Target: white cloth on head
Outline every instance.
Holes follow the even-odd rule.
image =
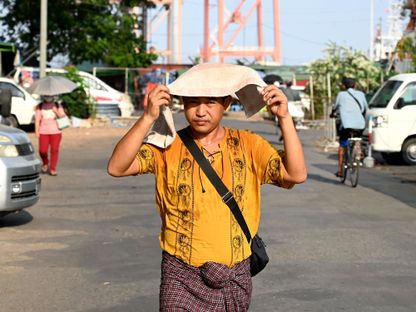
[[[177,96],[200,97],[221,97],[230,95],[243,105],[247,118],[258,112],[265,104],[261,91],[266,84],[255,70],[246,66],[229,64],[217,64],[203,63],[195,66],[190,69],[173,82],[167,86],[172,94]]]
[[[188,97],[218,97],[231,96],[243,105],[245,113],[247,118],[255,114],[266,104],[261,93],[266,84],[255,70],[245,66],[229,64],[217,64],[203,63],[192,67],[173,82],[168,85],[169,90],[172,95]],[[171,110],[167,108],[161,111],[161,114],[145,138],[145,142],[164,148],[170,145],[176,137],[176,131],[173,122],[173,118]]]

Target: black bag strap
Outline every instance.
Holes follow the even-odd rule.
[[[244,233],[246,237],[248,242],[250,243],[252,238],[251,234],[239,207],[233,195],[224,184],[203,154],[201,150],[198,147],[198,146],[190,135],[187,128],[177,131],[177,133],[202,170],[215,188],[219,194],[223,202],[227,204]]]
[[[358,105],[360,109],[360,111],[364,116],[366,112],[365,107],[362,107],[360,103],[356,97],[348,90],[347,89],[347,93],[355,100]]]

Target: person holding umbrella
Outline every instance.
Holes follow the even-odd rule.
[[[61,104],[57,103],[57,95],[73,91],[77,86],[77,85],[65,77],[55,76],[47,76],[35,82],[30,89],[31,92],[42,96],[42,101],[35,109],[35,132],[36,136],[39,140],[39,153],[43,163],[41,170],[42,173],[49,173],[52,177],[57,175],[56,169],[58,161],[60,144],[62,137],[62,131],[58,128],[57,119],[66,116],[65,112]]]
[[[62,132],[58,127],[56,120],[57,117],[64,117],[65,113],[62,105],[58,104],[55,99],[55,96],[43,96],[42,101],[35,109],[35,130],[36,136],[39,140],[39,154],[43,163],[41,169],[41,173],[48,173],[52,176],[57,176],[56,168],[58,160],[60,143],[62,136]],[[48,156],[50,149],[50,162]]]

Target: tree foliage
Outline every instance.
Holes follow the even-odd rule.
[[[411,29],[415,27],[414,15],[415,13],[415,4],[412,2],[407,0],[403,0],[401,16],[402,15],[403,20],[409,18],[414,19],[409,21],[407,27],[410,29],[406,29],[404,35],[397,44],[396,49],[398,55],[400,60],[409,59],[411,60],[412,66],[411,70],[414,70],[416,67],[416,31]]]
[[[411,59],[413,69],[415,69],[416,67],[416,51],[415,36],[409,34],[409,35],[402,37],[397,44],[396,48],[398,55],[401,60],[406,59]]]
[[[65,76],[69,79],[77,84],[78,86],[75,90],[70,93],[65,94],[61,96],[61,99],[68,115],[84,119],[95,116],[95,99],[87,94],[87,86],[83,78],[79,74],[77,69],[73,66],[69,66],[65,68],[67,72],[66,72]]]
[[[60,53],[69,56],[72,63],[80,63],[84,61],[90,61],[94,62],[101,61],[111,66],[128,67],[142,67],[150,65],[157,57],[154,53],[147,53],[145,39],[136,36],[133,32],[134,25],[139,22],[128,11],[128,7],[139,5],[153,6],[144,0],[118,1],[122,4],[112,4],[107,0],[48,0],[48,59]],[[31,51],[38,48],[40,40],[40,0],[3,0],[1,5],[3,13],[2,21],[5,26],[0,34],[0,41],[13,41],[21,51]]]
[[[315,112],[317,116],[322,116],[325,112],[324,108],[327,104],[332,105],[336,96],[340,90],[341,81],[343,77],[347,77],[354,78],[357,83],[357,88],[368,94],[373,92],[379,87],[382,76],[382,72],[381,68],[367,58],[363,53],[344,46],[340,46],[334,43],[330,43],[326,49],[326,57],[323,59],[319,59],[310,64],[309,69],[313,79]],[[331,99],[328,99],[328,88],[327,80],[328,74],[330,78],[331,92]]]

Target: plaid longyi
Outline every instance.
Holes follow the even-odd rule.
[[[185,311],[218,312],[222,311],[235,312],[239,312],[248,311],[251,299],[252,285],[249,258],[243,261],[230,268],[228,266],[213,262],[207,262],[201,268],[194,267],[183,262],[170,254],[163,252],[162,263],[162,272],[160,290],[160,311],[168,312]]]

